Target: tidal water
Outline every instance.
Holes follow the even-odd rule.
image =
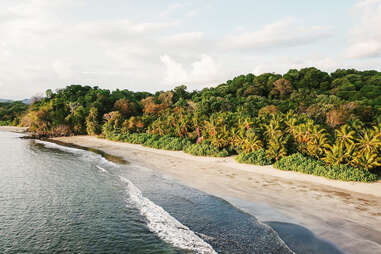
[[[279,253],[284,254],[293,252],[272,228],[257,221],[255,217],[247,214],[234,207],[226,201],[182,185],[156,171],[126,162],[89,151],[42,141],[20,139],[21,134],[0,132],[0,253]]]

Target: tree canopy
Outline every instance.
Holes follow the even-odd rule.
[[[169,91],[161,91],[154,93],[119,90],[112,91],[96,87],[73,85],[55,91],[47,90],[45,98],[35,101],[26,111],[26,106],[18,103],[10,104],[0,104],[0,120],[4,122],[29,126],[30,130],[41,136],[71,135],[80,134],[101,135],[112,139],[139,140],[136,135],[144,134],[141,139],[159,143],[158,139],[147,139],[148,135],[163,137],[172,137],[177,139],[164,139],[159,142],[178,142],[183,139],[193,145],[183,150],[201,154],[246,154],[256,152],[255,158],[266,156],[266,161],[276,161],[293,154],[298,153],[331,165],[336,164],[376,171],[380,169],[381,82],[381,73],[376,71],[359,71],[352,69],[339,69],[330,74],[312,67],[299,70],[293,69],[282,75],[273,73],[240,75],[222,84],[197,91],[188,91],[185,85],[180,85]],[[241,159],[250,157],[242,155]],[[20,115],[25,111],[21,120]]]

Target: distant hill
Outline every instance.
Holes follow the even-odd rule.
[[[20,100],[22,103],[30,105],[29,104],[31,103],[31,99],[23,99],[25,100]],[[7,102],[11,102],[14,100],[4,99],[0,99],[0,103]]]
[[[28,105],[31,103],[31,99],[25,99],[21,101],[25,104],[29,104]]]

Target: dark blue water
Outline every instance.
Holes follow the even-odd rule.
[[[172,179],[162,176],[156,171],[130,164],[123,165],[112,163],[100,155],[92,152],[38,141],[20,139],[19,134],[0,132],[0,253],[228,253],[292,253],[289,248],[270,227],[258,222],[254,217],[244,213],[223,200],[177,183]]]

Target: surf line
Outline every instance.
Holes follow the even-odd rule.
[[[97,165],[95,166],[100,170],[105,173],[107,173],[109,172],[105,169]]]
[[[177,248],[193,251],[198,254],[217,254],[217,252],[207,243],[186,226],[182,224],[168,213],[162,208],[143,196],[142,192],[129,180],[120,176],[121,181],[127,184],[128,197],[127,202],[135,206],[139,210],[140,214],[146,218],[148,228],[153,232],[158,235],[161,239]]]
[[[44,147],[52,149],[56,149],[67,152],[79,155],[83,158],[89,160],[95,160],[93,159],[99,160],[102,164],[106,164],[110,165],[114,167],[119,167],[119,164],[116,163],[112,161],[97,153],[90,150],[86,150],[85,148],[76,148],[70,147],[64,144],[65,143],[61,144],[54,143],[54,141],[50,141],[34,140],[35,143],[38,143],[43,145]],[[97,168],[104,172],[107,172],[107,170],[105,171],[97,166]]]

